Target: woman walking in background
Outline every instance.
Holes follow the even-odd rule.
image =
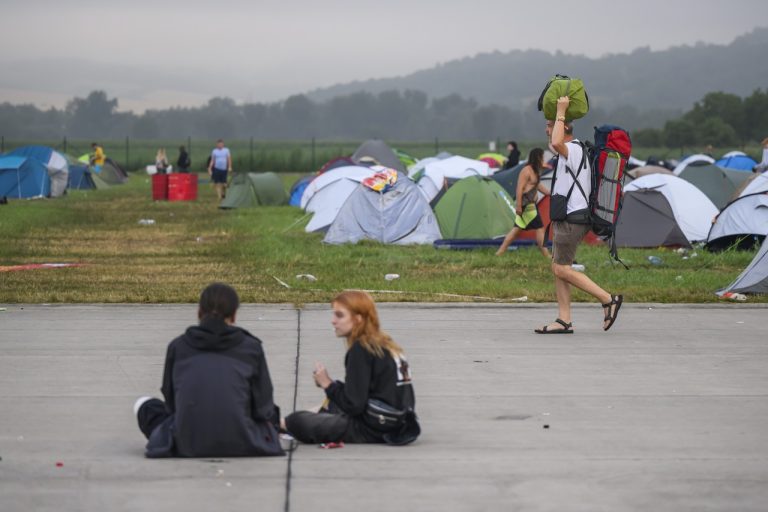
[[[527,165],[521,170],[516,187],[516,213],[515,226],[506,236],[496,254],[498,256],[503,255],[507,250],[510,244],[519,236],[522,231],[536,230],[536,242],[539,249],[545,257],[550,258],[550,253],[544,244],[545,229],[536,204],[537,195],[539,191],[546,195],[550,195],[550,191],[540,182],[541,171],[544,166],[544,151],[540,148],[535,148],[530,151]]]

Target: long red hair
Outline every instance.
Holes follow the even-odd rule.
[[[355,343],[359,343],[366,351],[378,357],[384,357],[386,351],[392,356],[398,356],[403,353],[402,348],[387,334],[381,331],[379,317],[372,297],[367,292],[355,290],[349,290],[338,294],[331,303],[343,306],[355,317],[359,315],[362,319],[353,318],[353,329],[347,337],[346,343],[348,350]]]

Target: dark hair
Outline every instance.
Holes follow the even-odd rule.
[[[200,297],[199,306],[199,315],[201,319],[205,317],[218,317],[222,319],[232,318],[235,314],[239,306],[239,298],[236,291],[229,285],[217,282],[209,285],[204,289]]]
[[[186,149],[184,145],[183,145],[179,147],[179,151],[182,152],[186,152]]]
[[[514,147],[514,149],[516,149],[518,148],[518,144],[514,141],[508,141],[507,145],[510,145]]]
[[[217,143],[224,143],[224,140],[223,139],[219,139],[218,138]]]
[[[574,130],[574,127],[572,123],[571,122],[567,122],[565,123],[564,124],[564,133],[567,135],[572,135]]]
[[[94,146],[98,146],[98,143],[94,142],[92,143],[92,147]]]
[[[544,151],[542,148],[536,147],[529,152],[528,159],[528,165],[530,165],[536,174],[539,175],[542,167],[543,167],[543,159]]]

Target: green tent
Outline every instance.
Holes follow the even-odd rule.
[[[122,184],[127,181],[127,174],[115,161],[110,158],[106,157],[105,162],[101,167],[101,171],[97,174],[94,169],[92,172],[93,176],[98,176],[104,183],[111,185]],[[84,164],[89,165],[90,159],[90,154],[89,153],[79,156],[77,161]]]
[[[418,161],[414,157],[408,154],[403,151],[397,149],[393,149],[396,155],[405,168],[407,169],[414,165]]]
[[[279,206],[288,204],[288,196],[280,178],[273,172],[265,173],[238,173],[234,176],[226,193],[226,197],[218,207],[228,209],[261,206]]]
[[[735,192],[736,186],[723,169],[713,164],[701,164],[697,163],[689,165],[679,174],[679,177],[687,181],[695,186],[705,194],[715,205],[718,209],[722,209],[730,200]]]
[[[450,187],[436,205],[435,212],[443,239],[490,239],[506,235],[514,226],[515,214],[513,201],[504,189],[495,181],[488,177],[472,176],[460,180]]]

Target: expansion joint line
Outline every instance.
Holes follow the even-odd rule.
[[[296,411],[298,388],[299,367],[300,359],[301,331],[301,309],[296,309],[297,316],[296,347],[296,351],[294,375],[294,386],[293,395],[292,412]],[[290,499],[292,472],[292,461],[294,452],[296,448],[288,452],[285,499],[284,508],[284,512],[290,512]]]

